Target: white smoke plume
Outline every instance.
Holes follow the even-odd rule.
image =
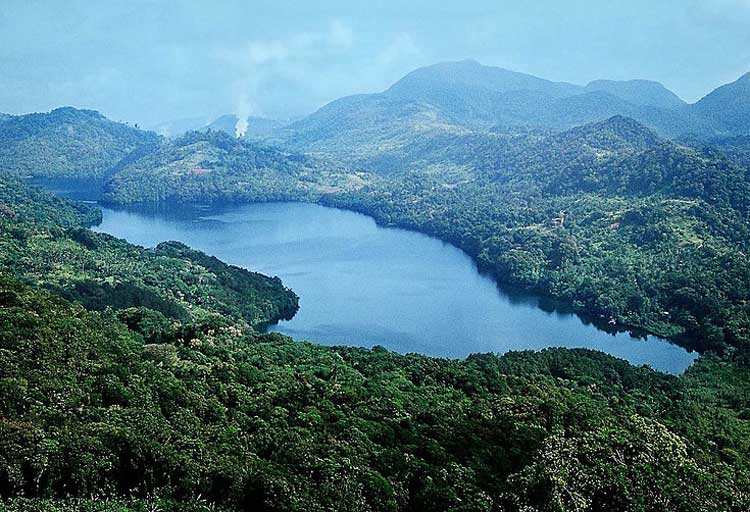
[[[235,125],[235,136],[238,138],[243,138],[245,135],[249,126],[247,117],[238,117],[237,121]]]
[[[244,95],[242,95],[238,103],[237,112],[237,120],[235,126],[235,136],[242,139],[245,135],[249,126],[248,119],[252,112],[252,107],[248,98]]]

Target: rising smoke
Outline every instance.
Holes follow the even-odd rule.
[[[247,117],[238,117],[237,121],[235,125],[235,136],[238,138],[243,138],[247,131],[249,125]]]
[[[252,107],[250,102],[246,95],[243,94],[238,101],[237,112],[237,120],[235,126],[235,136],[242,139],[245,135],[249,126],[248,119],[252,112]]]

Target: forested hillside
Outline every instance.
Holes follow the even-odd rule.
[[[716,89],[696,103],[694,107],[697,112],[703,116],[710,119],[719,126],[724,135],[748,135],[750,131],[750,71],[731,84],[727,84]]]
[[[95,313],[7,277],[0,277],[0,324],[4,325],[0,362],[0,432],[0,493],[8,510],[154,510],[208,510],[219,504],[230,510],[569,510],[573,509],[610,510],[739,511],[749,507],[750,453],[747,408],[748,371],[710,358],[698,362],[683,378],[668,377],[595,352],[562,350],[478,356],[460,362],[398,355],[379,349],[330,348],[295,342],[278,335],[244,335],[231,327],[194,328],[188,333],[123,321],[110,312]]]
[[[112,202],[125,203],[170,200],[190,201],[241,200],[251,201],[300,200],[314,199],[322,193],[348,189],[362,185],[362,179],[359,174],[346,172],[342,167],[299,154],[289,153],[260,144],[240,140],[221,131],[188,132],[174,141],[165,141],[154,151],[147,152],[119,167],[109,182],[105,199]]]
[[[101,219],[98,210],[65,201],[28,187],[14,180],[0,176],[0,272],[10,273],[92,309],[101,310],[108,308],[125,310],[131,307],[144,308],[162,323],[208,321],[219,317],[232,319],[235,323],[253,326],[293,316],[297,309],[297,297],[276,278],[271,278],[228,265],[176,242],[165,242],[153,249],[144,249],[107,235],[89,231],[86,226]],[[143,311],[132,310],[126,314],[143,315]]]
[[[0,172],[9,172],[19,176],[68,177],[102,177],[118,162],[132,151],[142,146],[155,144],[158,139],[156,134],[111,121],[97,112],[66,107],[47,113],[30,114],[13,117],[0,124]]]
[[[698,147],[707,147],[720,152],[739,166],[750,167],[750,135],[744,135],[742,136],[718,137],[714,137],[707,140],[691,137],[686,137],[685,142]]]
[[[63,227],[84,226],[91,226],[101,221],[101,212],[97,209],[82,203],[67,201],[25,184],[18,178],[4,174],[0,174],[0,221],[8,224],[12,222],[23,223],[31,223],[52,224]]]

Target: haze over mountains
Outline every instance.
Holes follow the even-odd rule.
[[[382,93],[346,97],[332,102],[306,118],[290,125],[278,135],[278,142],[296,147],[303,147],[341,158],[351,158],[352,151],[344,148],[366,144],[383,146],[383,139],[398,144],[405,130],[420,132],[502,129],[529,127],[540,129],[561,130],[619,115],[631,117],[668,138],[691,134],[701,137],[743,134],[750,131],[750,97],[747,92],[746,77],[719,89],[693,105],[686,104],[660,84],[643,80],[621,82],[595,81],[583,87],[567,83],[553,82],[525,74],[488,66],[470,60],[438,64],[414,71]],[[729,118],[711,113],[731,109],[733,113]]]
[[[630,118],[662,136],[696,145],[711,144],[740,164],[747,161],[746,137],[750,136],[750,73],[713,91],[695,104],[688,104],[657,82],[642,80],[616,81],[599,79],[584,86],[547,80],[527,74],[467,61],[440,63],[412,71],[381,93],[350,96],[333,101],[305,118],[286,122],[251,116],[243,123],[231,113],[209,122],[204,118],[190,118],[158,126],[160,132],[174,137],[191,130],[214,130],[284,148],[293,153],[311,153],[354,168],[382,174],[440,166],[445,173],[446,168],[461,168],[501,150],[504,144],[527,147],[529,139],[618,116]],[[95,112],[62,107],[50,113],[0,117],[0,163],[22,175],[108,175],[121,170],[155,146],[164,144],[155,134],[110,121]],[[479,148],[472,156],[469,148]]]
[[[343,97],[330,103],[308,116],[296,121],[282,121],[253,116],[249,117],[247,136],[251,138],[268,138],[276,142],[326,151],[338,140],[350,142],[357,136],[376,130],[410,127],[420,130],[451,127],[485,130],[494,127],[530,127],[559,130],[620,115],[631,117],[667,137],[694,135],[702,137],[746,134],[750,129],[750,109],[749,74],[712,92],[695,104],[688,104],[658,82],[640,79],[620,81],[610,80],[595,80],[584,86],[563,82],[555,82],[527,74],[466,60],[440,63],[414,70],[383,92]],[[237,117],[229,113],[211,122],[202,117],[158,125],[155,130],[172,137],[193,129],[217,129],[236,135]],[[719,115],[726,110],[730,115]]]
[[[311,152],[360,168],[388,173],[399,167],[425,164],[420,158],[406,156],[416,152],[414,146],[434,145],[438,138],[535,130],[563,131],[576,126],[601,121],[617,115],[629,117],[654,130],[663,137],[688,141],[695,144],[721,140],[729,153],[743,157],[745,150],[734,151],[735,145],[743,142],[732,138],[750,134],[750,74],[719,88],[694,104],[688,104],[660,83],[646,80],[595,80],[584,86],[549,80],[497,67],[484,66],[473,60],[446,62],[414,70],[383,92],[343,97],[330,103],[308,116],[292,122],[277,121],[255,117],[247,118],[247,127],[239,131],[238,117],[230,114],[222,116],[211,123],[189,126],[193,129],[215,129],[303,152]]]

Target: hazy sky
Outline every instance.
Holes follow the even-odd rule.
[[[596,78],[646,78],[660,81],[688,101],[694,101],[717,86],[750,71],[750,0],[531,0],[519,1],[377,0],[291,1],[287,0],[201,1],[75,1],[0,0],[0,112],[46,111],[60,105],[94,108],[115,119],[150,125],[158,121],[235,112],[281,117],[304,114],[337,97],[354,93],[379,91],[415,67],[442,61],[468,58],[548,78],[584,84]]]

